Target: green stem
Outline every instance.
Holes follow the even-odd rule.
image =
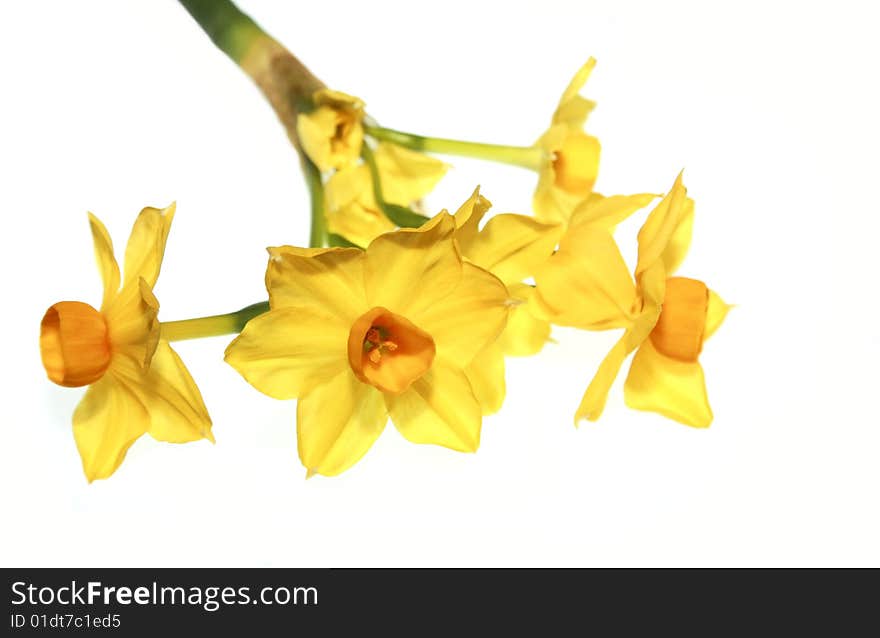
[[[393,143],[413,150],[481,159],[517,166],[537,171],[542,167],[546,159],[545,151],[537,147],[525,147],[488,144],[440,138],[427,137],[376,126],[365,126],[365,132],[376,139]]]
[[[302,150],[297,131],[297,119],[300,112],[311,107],[313,93],[325,86],[297,58],[270,36],[229,0],[179,0],[180,4],[186,9],[219,49],[225,53],[255,82],[271,105],[284,126],[289,138],[300,157],[311,197],[311,246],[326,246],[328,241],[324,212],[323,191],[320,174]]]
[[[310,234],[310,247],[324,247],[328,245],[328,233],[325,214],[324,189],[320,170],[303,154],[301,158],[301,164],[310,196],[311,225]]]
[[[381,184],[381,180],[376,162],[372,150],[368,144],[364,143],[362,146],[361,155],[370,173],[374,199],[380,206],[385,202]]]
[[[242,12],[229,0],[179,0],[180,3],[200,25],[216,46],[237,63],[240,63],[252,44],[262,37],[267,37],[266,33],[248,16]]]
[[[381,176],[372,150],[368,143],[362,145],[361,155],[370,173],[375,201],[386,217],[398,226],[404,228],[417,228],[423,225],[429,219],[403,206],[390,203],[385,200],[381,184]]]
[[[265,301],[250,305],[235,312],[225,314],[161,323],[161,338],[170,341],[176,341],[238,333],[240,333],[248,322],[255,317],[269,311],[269,302]]]

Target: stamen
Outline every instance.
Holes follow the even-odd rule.
[[[374,365],[379,365],[384,354],[396,351],[399,348],[397,343],[389,339],[390,335],[389,331],[382,327],[373,326],[368,330],[363,343],[363,348],[369,359]]]

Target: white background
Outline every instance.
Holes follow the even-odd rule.
[[[306,480],[295,451],[295,405],[263,397],[221,361],[225,337],[178,345],[211,410],[217,442],[173,446],[140,439],[112,479],[86,484],[71,433],[71,414],[83,391],[60,388],[47,381],[38,357],[38,323],[47,306],[60,299],[101,300],[85,211],[104,219],[120,251],[139,208],[179,203],[157,292],[165,320],[229,311],[263,298],[264,246],[308,241],[307,197],[294,153],[269,107],[244,75],[212,45],[176,2],[4,3],[0,34],[0,185],[3,292],[0,562],[4,565],[285,565],[880,565],[877,294],[878,172],[877,9],[866,2],[443,2],[241,2],[242,6],[332,86],[362,97],[380,122],[405,131],[527,145],[542,132],[568,79],[590,54],[600,61],[585,93],[599,104],[587,127],[604,145],[598,190],[606,194],[666,190],[681,167],[698,212],[693,248],[681,273],[704,280],[737,307],[702,355],[716,420],[708,431],[698,431],[624,407],[618,383],[601,423],[574,429],[571,418],[582,392],[615,336],[560,330],[542,355],[509,362],[508,400],[501,414],[485,420],[481,450],[473,456],[407,443],[391,426],[357,467],[338,478]],[[497,210],[528,212],[535,177],[519,169],[451,159],[456,167],[428,201],[432,211],[456,207],[479,182]],[[640,218],[621,229],[619,239],[630,256]]]

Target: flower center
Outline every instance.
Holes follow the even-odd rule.
[[[597,175],[600,147],[597,139],[582,132],[577,132],[566,137],[561,148],[556,151],[553,166],[555,177],[555,185],[561,189],[572,194],[586,194],[591,191]]]
[[[695,362],[701,352],[708,306],[709,292],[705,284],[701,281],[685,278],[675,277],[667,279],[664,299],[660,316],[650,335],[651,341],[658,351],[671,358],[686,362]]]
[[[78,387],[90,384],[101,378],[110,364],[111,352],[106,322],[102,314],[90,305],[80,302],[64,301],[55,304],[48,309],[41,323],[40,346],[42,360],[49,379],[55,383],[67,387]]]
[[[432,337],[405,318],[382,307],[375,307],[357,319],[351,327],[348,343],[348,358],[352,369],[358,379],[388,393],[398,394],[404,391],[430,368],[435,355],[435,345]]]
[[[373,326],[368,331],[363,343],[364,350],[372,364],[377,365],[381,363],[383,354],[395,352],[398,348],[398,344],[388,338],[391,336],[387,329],[381,326]]]
[[[350,146],[350,142],[349,138],[354,124],[348,113],[337,113],[337,121],[335,127],[333,136],[330,141],[333,152],[340,152],[346,150]]]

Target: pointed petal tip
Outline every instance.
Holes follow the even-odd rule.
[[[170,204],[163,208],[158,209],[161,216],[164,217],[168,216],[172,217],[176,211],[176,204],[177,204],[176,200],[172,200]]]
[[[714,420],[714,415],[710,413],[704,420],[690,420],[683,418],[676,418],[670,415],[662,414],[660,415],[669,418],[687,427],[699,430],[705,430],[709,429]]]
[[[683,185],[684,168],[682,168],[678,174],[674,182],[672,190],[679,189],[683,190],[686,195],[688,189]]]
[[[582,424],[587,423],[594,423],[598,420],[601,415],[601,412],[578,412],[574,418],[574,425],[576,429],[579,429]]]
[[[109,238],[109,233],[106,228],[106,227],[97,215],[96,215],[90,211],[87,211],[87,215],[90,226],[93,230],[97,230],[101,232],[101,234],[107,235]]]
[[[306,475],[305,473],[305,478],[306,480],[310,479],[318,473],[316,469],[312,468],[307,468]]]

